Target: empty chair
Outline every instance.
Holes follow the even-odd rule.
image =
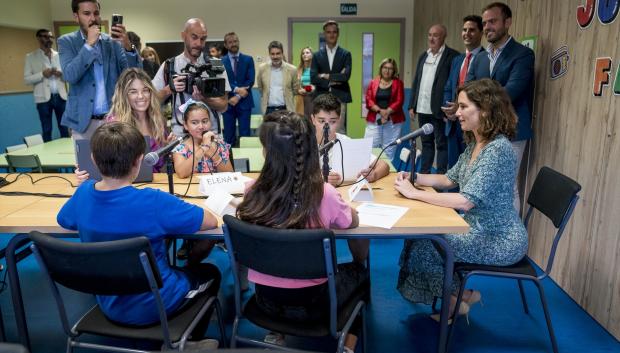
[[[243,136],[239,138],[239,147],[242,148],[261,148],[262,146],[258,137],[253,137]]]
[[[10,172],[16,172],[18,168],[27,168],[31,171],[41,173],[43,172],[41,164],[39,157],[35,154],[29,155],[24,155],[6,154],[5,156],[8,164],[8,168]]]
[[[32,135],[24,137],[24,141],[28,147],[30,147],[44,143],[44,141],[41,134],[34,134],[36,135]]]
[[[464,263],[455,263],[455,272],[462,280],[455,307],[459,308],[467,280],[473,276],[487,276],[512,279],[517,280],[525,313],[529,313],[529,310],[522,284],[523,280],[532,281],[537,287],[542,305],[553,350],[557,353],[558,349],[543,288],[541,281],[547,277],[551,271],[557,246],[579,198],[578,193],[581,187],[578,183],[562,174],[547,167],[542,167],[535,180],[527,200],[529,206],[525,220],[526,229],[534,209],[538,210],[552,222],[555,227],[556,231],[547,261],[547,265],[544,271],[540,275],[536,273],[535,265],[527,255],[519,262],[513,265],[503,267]],[[449,339],[452,334],[454,329],[450,328]],[[453,318],[456,322],[458,314]],[[530,237],[535,235],[530,233]]]
[[[369,287],[364,285],[356,289],[351,297],[342,305],[338,305],[336,278],[338,270],[336,259],[335,240],[333,232],[328,229],[277,229],[250,224],[226,214],[223,229],[234,280],[235,314],[231,342],[232,349],[239,342],[265,347],[278,348],[282,347],[251,338],[240,336],[238,331],[240,320],[246,318],[256,325],[269,330],[289,335],[308,337],[316,337],[331,336],[338,340],[337,353],[343,352],[344,341],[355,319],[360,315],[361,325],[361,343],[363,351],[365,338],[364,323],[365,298],[369,297]],[[257,302],[257,295],[252,296],[243,306],[242,302],[239,264],[267,275],[291,279],[308,279],[327,278],[327,286],[326,301],[329,307],[314,305],[317,311],[313,313],[316,318],[305,320],[293,320],[282,315],[267,314]]]
[[[7,146],[6,149],[6,153],[14,152],[15,151],[25,149],[28,147],[26,144],[16,144],[18,145]]]
[[[57,304],[64,332],[68,336],[67,352],[71,352],[74,347],[121,352],[147,352],[128,348],[83,342],[78,339],[83,334],[92,334],[118,338],[150,340],[163,343],[163,349],[184,349],[188,338],[193,329],[209,310],[212,305],[216,308],[222,343],[226,341],[219,303],[216,296],[205,294],[197,296],[172,315],[167,315],[160,292],[163,282],[149,240],[145,237],[135,237],[121,240],[85,243],[67,242],[39,232],[34,231],[29,234],[33,244],[31,248],[48,281]],[[95,295],[131,295],[150,292],[154,296],[161,324],[146,326],[132,326],[117,324],[107,319],[97,304],[94,306],[71,327],[69,323],[64,303],[58,290],[57,283],[74,290]]]

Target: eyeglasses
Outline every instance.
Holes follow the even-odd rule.
[[[382,67],[382,70],[394,71],[394,68],[392,67],[391,67],[386,66]]]

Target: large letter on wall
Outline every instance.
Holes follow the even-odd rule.
[[[617,68],[614,86],[614,94],[616,95],[620,95],[620,63]]]
[[[620,7],[620,0],[600,0],[598,7],[598,16],[601,23],[606,24],[612,23],[618,14],[618,11]]]
[[[611,58],[606,57],[604,58],[597,58],[596,61],[594,76],[594,80],[593,95],[599,97],[602,95],[602,91],[604,86],[609,84],[610,77],[610,73],[612,62]]]
[[[595,8],[596,0],[587,0],[585,5],[581,5],[577,7],[577,22],[581,28],[587,28],[591,23],[594,17]]]

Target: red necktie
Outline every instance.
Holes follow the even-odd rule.
[[[465,59],[460,72],[459,76],[458,85],[459,87],[463,85],[466,77],[467,75],[468,69],[472,54],[473,53],[469,52],[466,55]]]

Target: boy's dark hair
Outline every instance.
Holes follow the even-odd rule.
[[[341,103],[339,99],[334,95],[330,93],[326,93],[318,96],[314,99],[312,104],[313,108],[312,114],[315,115],[321,111],[330,112],[335,111],[340,117],[341,109]]]
[[[333,20],[329,20],[325,22],[324,23],[322,29],[325,30],[327,26],[332,26],[332,25],[336,27],[336,30],[339,34],[339,26],[337,21]]]
[[[39,37],[46,33],[50,32],[50,30],[46,29],[42,29],[44,28],[37,30],[36,35],[36,37]]]
[[[484,12],[490,9],[495,8],[499,8],[501,11],[504,20],[509,19],[507,18],[512,18],[512,13],[510,8],[507,4],[500,2],[494,2],[490,4],[489,4],[483,8],[482,12]]]
[[[126,34],[131,44],[132,44],[139,50],[143,49],[142,48],[141,37],[136,33],[132,31],[128,31]]]
[[[72,0],[71,3],[71,5],[73,13],[77,13],[79,9],[79,4],[85,2],[89,2],[96,3],[99,10],[102,9],[98,0]]]
[[[122,122],[110,122],[99,127],[94,133],[91,139],[90,144],[93,159],[99,170],[103,176],[114,178],[122,178],[128,176],[134,163],[140,155],[144,154],[146,147],[145,139],[137,128]]]
[[[468,15],[463,18],[463,24],[470,21],[476,23],[477,26],[480,31],[483,31],[483,24],[482,17],[478,15]]]
[[[283,46],[281,42],[277,41],[273,41],[269,43],[268,48],[268,52],[270,52],[272,48],[276,48],[283,52]]]

